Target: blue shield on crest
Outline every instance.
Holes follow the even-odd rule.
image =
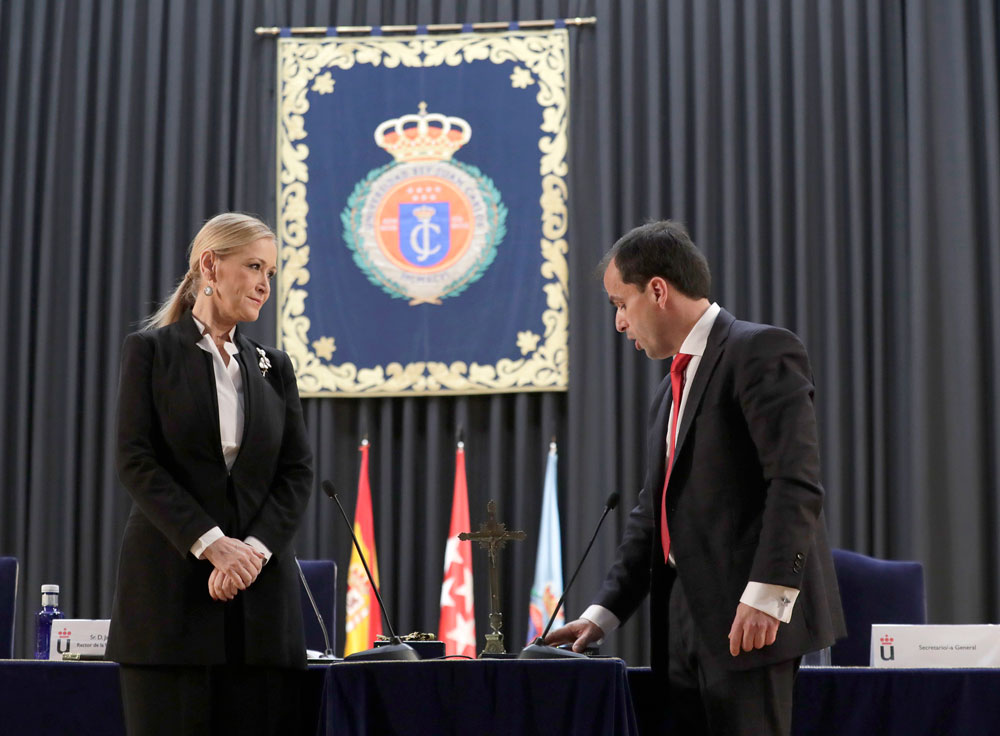
[[[446,257],[451,247],[450,236],[450,202],[422,202],[399,204],[399,224],[400,252],[409,263],[418,268],[428,268],[437,264]]]

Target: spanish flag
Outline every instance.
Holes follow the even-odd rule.
[[[348,571],[348,585],[346,598],[345,643],[344,655],[372,648],[376,636],[382,633],[381,613],[357,550],[353,546]],[[375,545],[372,501],[369,480],[369,444],[366,438],[360,447],[361,459],[354,524],[354,531],[368,561],[375,584],[380,585]]]

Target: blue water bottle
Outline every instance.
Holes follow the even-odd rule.
[[[51,628],[53,619],[62,619],[66,616],[58,609],[59,585],[47,584],[41,586],[42,608],[36,614],[36,635],[35,660],[45,660],[49,659]]]

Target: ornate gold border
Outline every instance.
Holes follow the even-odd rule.
[[[278,343],[292,358],[302,396],[354,396],[431,395],[566,390],[568,383],[568,275],[566,231],[567,227],[568,34],[565,29],[541,31],[514,31],[497,34],[309,39],[281,38],[278,45],[277,201],[280,272],[277,279]],[[539,142],[542,216],[541,273],[545,279],[546,309],[543,314],[544,338],[521,359],[503,359],[494,365],[422,362],[360,368],[351,363],[331,365],[318,357],[309,343],[309,320],[304,313],[309,279],[307,223],[308,150],[304,118],[309,106],[307,94],[310,85],[323,71],[333,68],[348,69],[357,64],[418,67],[451,66],[485,59],[497,64],[515,60],[526,67],[539,87],[536,98],[544,113]],[[333,92],[333,81],[324,79],[323,92]]]

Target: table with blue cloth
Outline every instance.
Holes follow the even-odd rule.
[[[799,670],[794,692],[792,736],[963,736],[1000,735],[1000,669],[878,669],[866,667],[842,667],[820,668],[806,667]],[[629,668],[629,682],[640,735],[671,734],[661,686],[648,668]]]
[[[624,662],[616,658],[588,661],[457,660],[410,662],[358,662],[311,666],[303,701],[316,715],[317,728],[307,730],[310,734],[443,734],[452,733],[632,736],[637,734]],[[75,736],[125,736],[117,664],[107,663],[1,660],[0,665],[0,736],[71,734]]]
[[[634,736],[638,733],[630,697],[625,663],[619,659],[577,660],[509,660],[490,659],[477,661],[459,660],[412,662],[343,663],[329,668],[322,712],[327,734],[358,736],[370,734],[504,734],[565,736]]]
[[[864,667],[804,668],[799,671],[794,697],[793,730],[797,736],[879,735],[885,736],[999,736],[1000,729],[1000,669],[876,669]]]
[[[338,736],[345,734],[483,733],[488,734],[663,734],[666,710],[662,687],[647,668],[628,668],[619,660],[567,661],[454,661],[353,663],[309,667],[307,702],[316,715],[317,733]],[[1000,734],[1000,669],[897,670],[862,668],[802,668],[796,683],[793,726],[795,736],[923,736]],[[117,665],[110,663],[75,663],[0,660],[0,736],[124,736]]]

